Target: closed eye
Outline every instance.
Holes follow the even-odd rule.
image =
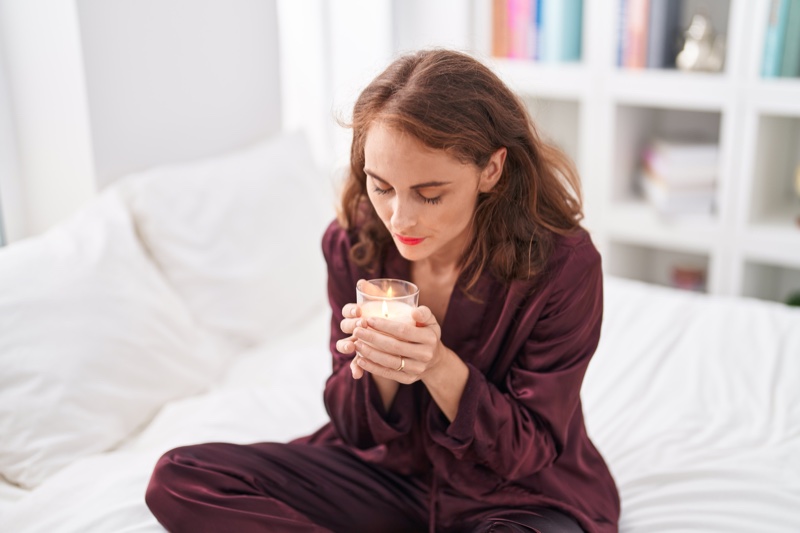
[[[368,174],[373,183],[373,192],[379,195],[386,195],[390,193],[394,190],[392,187],[380,187],[377,183],[386,183],[383,179]],[[431,205],[440,204],[442,195],[434,197],[429,197],[419,192],[420,185],[415,187],[413,187],[416,198],[425,203]],[[427,185],[430,186],[439,186],[439,184],[439,183]]]

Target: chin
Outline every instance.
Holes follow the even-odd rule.
[[[416,261],[427,258],[431,252],[423,244],[414,246],[404,245],[395,241],[395,245],[401,256],[408,261]]]

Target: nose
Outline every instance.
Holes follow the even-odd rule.
[[[393,230],[402,233],[409,231],[417,225],[417,215],[416,210],[409,200],[400,198],[400,195],[396,195],[393,204],[393,212],[390,220]]]

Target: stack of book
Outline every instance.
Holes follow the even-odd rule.
[[[800,77],[800,0],[772,0],[770,7],[770,15],[765,35],[763,60],[762,65],[762,77]]]
[[[581,60],[583,0],[493,0],[492,13],[493,20],[492,35],[492,54],[496,57],[535,60],[543,62],[562,62],[577,61]]]
[[[679,50],[680,23],[682,10],[682,0],[620,0],[620,12],[617,61],[618,66],[632,69],[647,68],[675,68],[675,60]]]
[[[644,151],[640,185],[646,199],[661,213],[665,215],[696,214],[711,215],[714,210],[719,159],[719,146],[714,143],[685,142],[659,139],[652,142]]]

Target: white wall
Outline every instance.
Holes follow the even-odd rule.
[[[335,115],[346,121],[350,121],[353,105],[362,89],[378,74],[386,68],[393,56],[392,11],[392,0],[329,0],[331,8],[330,26],[331,30],[330,59],[332,74],[332,109]],[[349,149],[352,136],[350,131],[336,127],[332,146],[336,157],[334,164],[338,167],[349,165]]]
[[[8,95],[13,107],[13,122],[17,148],[21,198],[17,198],[10,212],[21,208],[24,234],[38,234],[69,214],[94,195],[94,180],[88,116],[78,24],[73,2],[64,0],[3,0],[0,4],[0,34],[5,55]]]
[[[307,130],[314,141],[316,150],[325,166],[337,172],[348,163],[351,134],[349,130],[338,127],[337,118],[348,122],[357,96],[373,77],[385,68],[392,58],[392,0],[279,0],[278,6],[281,25],[282,71],[284,94],[284,117],[288,128],[301,127]]]
[[[394,49],[401,52],[430,47],[446,47],[468,52],[475,48],[475,40],[472,34],[472,19],[474,11],[471,7],[472,2],[461,0],[394,0],[393,5],[393,13],[392,20]]]
[[[22,237],[25,233],[25,223],[23,205],[23,197],[18,162],[16,139],[13,122],[12,110],[8,90],[5,55],[2,40],[0,40],[0,217],[0,231],[6,242],[12,242]],[[3,23],[0,19],[0,29]]]
[[[10,177],[1,184],[7,218],[12,239],[38,234],[70,215],[113,179],[146,166],[208,155],[249,143],[282,121],[285,130],[304,129],[309,134],[319,164],[334,170],[347,166],[351,132],[336,125],[336,117],[348,120],[356,97],[363,87],[390,62],[393,53],[392,0],[95,0],[0,0],[0,49],[6,52],[8,99],[3,99],[0,85],[0,105],[10,99],[14,121],[0,129],[0,143],[5,150],[17,153],[16,190]],[[276,58],[271,55],[275,24],[280,38],[280,80],[276,80]],[[279,121],[275,116],[278,88],[283,100]],[[271,6],[277,3],[277,23]],[[14,165],[11,157],[2,165]]]
[[[280,130],[280,83],[278,77],[277,17],[275,2],[260,0],[199,1],[195,0],[76,0],[91,126],[91,136],[97,185],[99,189],[121,176],[150,166],[196,158],[236,148]]]

